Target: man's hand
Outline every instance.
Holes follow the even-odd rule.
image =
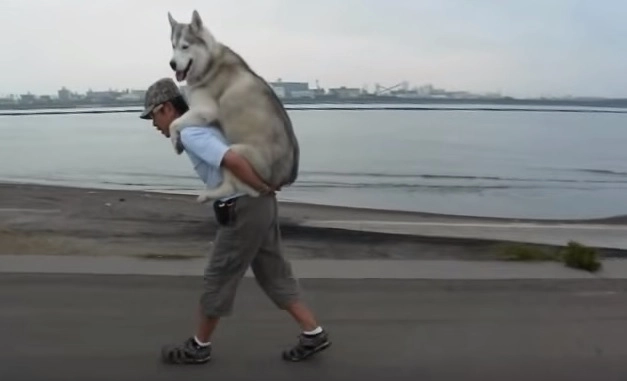
[[[258,189],[259,192],[263,194],[273,194],[273,195],[281,190],[281,186],[274,187],[266,184],[263,185],[262,189]]]

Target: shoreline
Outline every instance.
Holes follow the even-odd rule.
[[[127,256],[149,258],[196,258],[206,256],[209,252],[216,228],[211,206],[198,204],[195,196],[167,193],[53,186],[19,183],[0,183],[0,255]],[[436,259],[489,260],[500,259],[505,242],[491,239],[459,238],[377,232],[319,226],[306,226],[308,222],[331,220],[410,222],[531,222],[527,220],[461,216],[449,216],[424,213],[329,206],[287,202],[280,202],[279,216],[283,237],[283,248],[289,258],[298,259]],[[616,249],[600,249],[601,254],[610,257],[627,257],[627,251]],[[619,225],[627,219],[623,216],[593,221],[610,225]],[[572,224],[590,223],[590,220],[560,221]],[[550,248],[555,245],[528,244],[532,246]],[[536,223],[549,223],[544,219]]]
[[[468,107],[406,106],[364,106],[354,105],[352,106],[311,106],[313,107],[298,106],[286,107],[286,111],[402,111],[425,112],[453,112],[457,111],[472,112],[509,112],[572,113],[627,114],[627,110],[624,107],[608,108],[607,107],[574,109],[564,108],[539,108],[521,107],[517,108],[513,107]],[[137,113],[142,109],[129,108],[125,108],[102,110],[87,108],[68,108],[36,109],[4,110],[0,109],[0,117],[39,116],[64,115],[102,114]]]
[[[344,99],[332,96],[322,96],[314,99],[300,98],[283,98],[282,101],[286,108],[312,106],[319,105],[350,106],[355,105],[375,107],[381,105],[397,105],[402,107],[417,106],[431,107],[435,105],[440,106],[476,106],[488,107],[492,106],[511,107],[581,107],[615,109],[627,109],[627,98],[587,98],[573,99],[557,98],[553,99],[547,98],[484,97],[458,98],[447,98],[421,97],[411,98],[391,96],[364,96],[348,99]],[[98,102],[94,101],[80,102],[56,102],[37,102],[33,104],[18,103],[1,105],[0,110],[9,110],[74,109],[97,108],[139,108],[143,107],[142,101],[110,101]]]
[[[328,217],[328,213],[333,213],[339,219],[347,217],[376,217],[391,221],[445,221],[474,222],[488,222],[549,224],[596,224],[619,225],[627,224],[627,215],[612,215],[600,217],[582,218],[535,218],[513,217],[501,217],[461,214],[455,214],[435,213],[419,211],[405,211],[401,210],[367,207],[354,207],[322,203],[280,200],[280,192],[277,196],[282,211],[286,208],[310,216],[314,216],[318,219]],[[58,184],[54,185],[35,181],[31,182],[0,180],[0,190],[9,188],[28,187],[34,188],[49,189],[55,192],[66,190],[73,192],[79,191],[96,192],[108,192],[112,194],[140,194],[170,196],[177,199],[182,199],[195,201],[197,191],[186,192],[170,190],[152,190],[124,189],[112,187],[102,187]]]

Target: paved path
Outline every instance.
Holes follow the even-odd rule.
[[[584,244],[602,248],[627,249],[627,225],[605,224],[568,224],[546,223],[517,223],[495,222],[441,222],[421,221],[417,222],[405,221],[310,220],[302,222],[302,226],[325,227],[399,234],[459,238],[471,238],[559,245],[566,245],[571,239]]]
[[[292,260],[295,273],[301,278],[332,279],[458,279],[462,280],[489,279],[627,279],[627,259],[604,259],[602,270],[595,274],[569,268],[560,263],[529,263],[498,261],[421,260],[337,260],[311,259],[311,260]],[[203,258],[183,259],[146,259],[131,257],[48,256],[26,255],[0,255],[0,272],[25,273],[43,273],[136,275],[201,276],[207,260]],[[253,275],[249,270],[247,276]]]
[[[624,380],[627,373],[627,282],[614,280],[516,281],[327,280],[303,280],[308,298],[333,338],[334,345],[318,358],[303,364],[286,364],[279,359],[280,350],[294,341],[297,330],[286,315],[274,309],[250,278],[243,280],[237,300],[235,315],[221,323],[214,339],[214,361],[208,365],[189,367],[168,367],[157,362],[159,346],[185,337],[191,332],[199,282],[196,278],[125,276],[27,274],[0,274],[0,338],[0,381],[122,380],[326,380],[429,380],[502,380],[515,381],[546,380],[557,381]]]

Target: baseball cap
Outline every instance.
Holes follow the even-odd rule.
[[[145,96],[145,106],[140,116],[143,119],[151,119],[151,113],[155,107],[167,101],[169,101],[177,97],[182,95],[178,87],[172,79],[168,78],[161,78],[150,86],[147,90]]]

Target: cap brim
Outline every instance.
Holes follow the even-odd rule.
[[[156,106],[152,106],[152,107],[147,108],[140,114],[140,118],[143,119],[147,120],[151,120],[152,118],[151,114],[155,107]]]

